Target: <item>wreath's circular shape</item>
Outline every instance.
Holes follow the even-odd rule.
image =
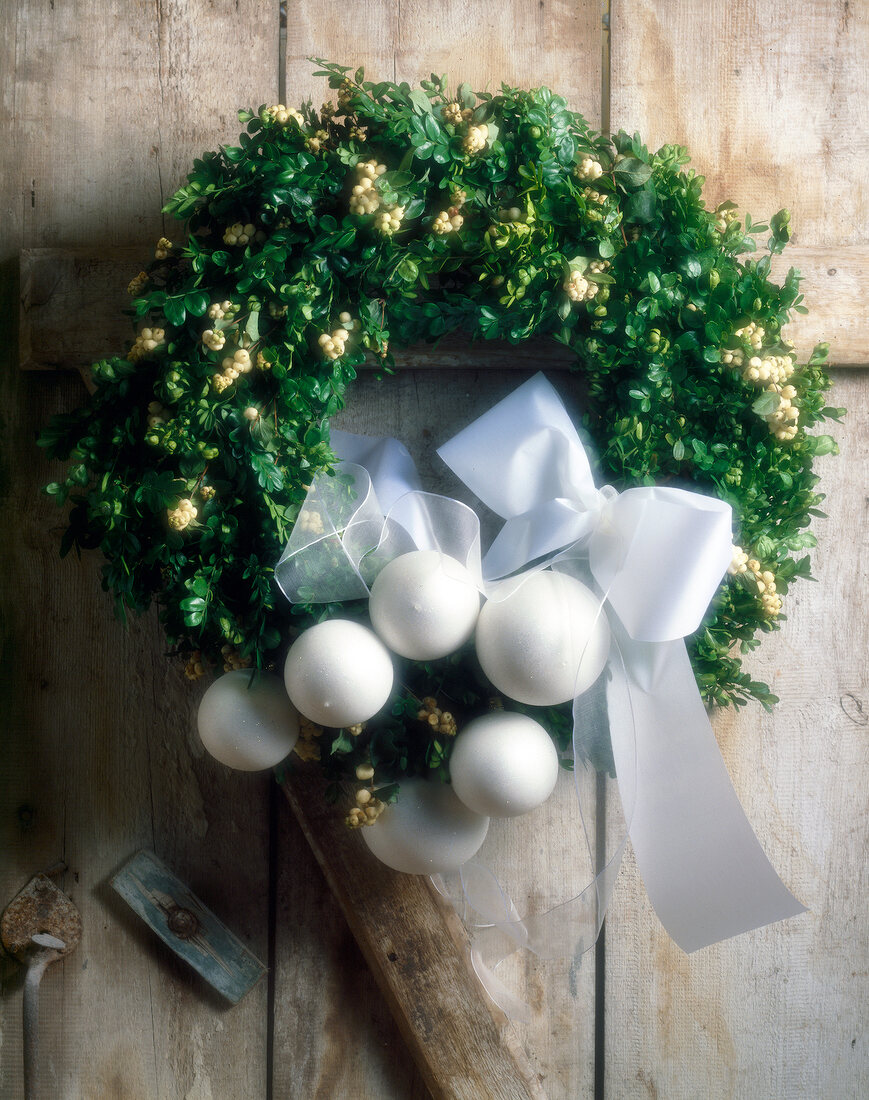
[[[789,581],[808,574],[809,520],[819,503],[812,457],[836,449],[831,437],[805,431],[840,410],[824,409],[823,345],[801,367],[781,331],[792,310],[802,310],[798,273],[790,271],[780,286],[769,279],[770,258],[740,260],[762,236],[771,255],[781,252],[789,236],[786,210],[761,227],[726,202],[708,212],[684,148],[668,145],[651,155],[637,136],[601,137],[547,88],[478,93],[434,79],[420,88],[364,81],[363,73],[319,61],[338,103],[243,112],[240,144],[203,155],[165,209],[186,224],[157,244],[155,260],[129,284],[138,334],[128,353],[93,364],[96,391],[87,407],[52,421],[41,441],[53,457],[71,459],[66,478],[46,490],[72,507],[62,549],[99,547],[105,556],[104,581],[121,615],[158,603],[166,635],[194,678],[210,667],[278,666],[296,629],[336,608],[289,607],[273,583],[273,571],[314,473],[330,464],[328,423],[366,359],[389,374],[394,350],[460,330],[470,339],[551,337],[572,349],[587,392],[586,424],[606,479],[620,487],[679,479],[727,500],[735,509],[735,562],[690,650],[700,690],[708,702],[774,701],[767,688],[741,671],[739,655],[778,624]],[[479,712],[492,692],[471,656],[408,666],[390,714],[376,732],[379,775],[445,770],[452,730],[441,711]],[[339,777],[374,756],[373,737],[337,730],[330,748],[309,729],[298,747]],[[565,707],[544,717],[559,746],[569,743],[570,717]]]

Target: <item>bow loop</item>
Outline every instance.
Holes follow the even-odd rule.
[[[461,479],[506,521],[482,563],[485,578],[498,579],[563,552],[587,551],[590,571],[629,634],[636,641],[666,641],[683,637],[696,630],[729,562],[731,553],[731,509],[724,501],[675,488],[639,487],[620,493],[612,486],[596,488],[585,448],[558,394],[542,374],[537,374],[438,450],[440,455]]]

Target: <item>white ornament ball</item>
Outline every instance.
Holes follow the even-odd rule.
[[[459,800],[449,785],[437,781],[429,782],[420,778],[401,781],[399,800],[385,809],[374,824],[362,830],[362,835],[369,849],[379,860],[395,870],[412,874],[433,874],[454,871],[476,854],[485,839],[490,819],[473,812]]]
[[[450,760],[450,774],[454,791],[463,803],[478,814],[505,817],[513,817],[529,812],[546,801],[555,787],[559,770],[558,755],[552,740],[544,727],[526,715],[504,711],[487,714],[470,722],[457,737]]]
[[[393,684],[393,664],[388,650],[371,630],[357,622],[331,618],[304,631],[289,649],[285,666],[286,693],[300,712],[313,722],[327,727],[343,727],[365,722],[380,710],[389,698]]]
[[[266,674],[252,675],[251,670],[240,669],[228,672],[216,680],[206,691],[200,703],[197,720],[199,735],[206,750],[219,761],[233,768],[246,771],[264,770],[276,766],[291,752],[299,736],[299,719],[297,711],[290,701],[279,678]]]
[[[544,706],[560,704],[587,690],[599,676],[608,658],[610,639],[609,626],[603,613],[598,614],[599,601],[584,584],[567,575],[546,570],[534,574],[502,601],[490,600],[484,605],[477,624],[476,645],[478,658],[487,677],[507,697],[529,705]]]
[[[399,556],[384,567],[372,585],[369,606],[373,628],[391,650],[404,657],[415,660],[433,660],[449,655],[461,647],[472,635],[480,610],[480,594],[468,569],[455,559],[435,551],[414,551]]]

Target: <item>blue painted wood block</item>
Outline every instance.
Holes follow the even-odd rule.
[[[112,887],[176,954],[192,966],[203,978],[232,1003],[237,1003],[256,983],[267,969],[221,921],[150,851],[144,850],[137,853],[111,880]]]

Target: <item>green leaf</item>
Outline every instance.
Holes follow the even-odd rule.
[[[186,307],[184,303],[184,296],[175,296],[173,297],[167,297],[163,308],[166,319],[171,325],[178,327],[184,324],[186,317]]]
[[[752,411],[759,416],[764,417],[776,411],[781,403],[781,398],[776,392],[763,392],[752,402]]]
[[[203,316],[208,308],[209,300],[207,295],[201,291],[188,292],[184,297],[184,304],[187,310],[192,316],[197,317]]]
[[[623,185],[635,189],[641,187],[652,175],[652,167],[634,157],[626,157],[614,166],[614,174]]]

